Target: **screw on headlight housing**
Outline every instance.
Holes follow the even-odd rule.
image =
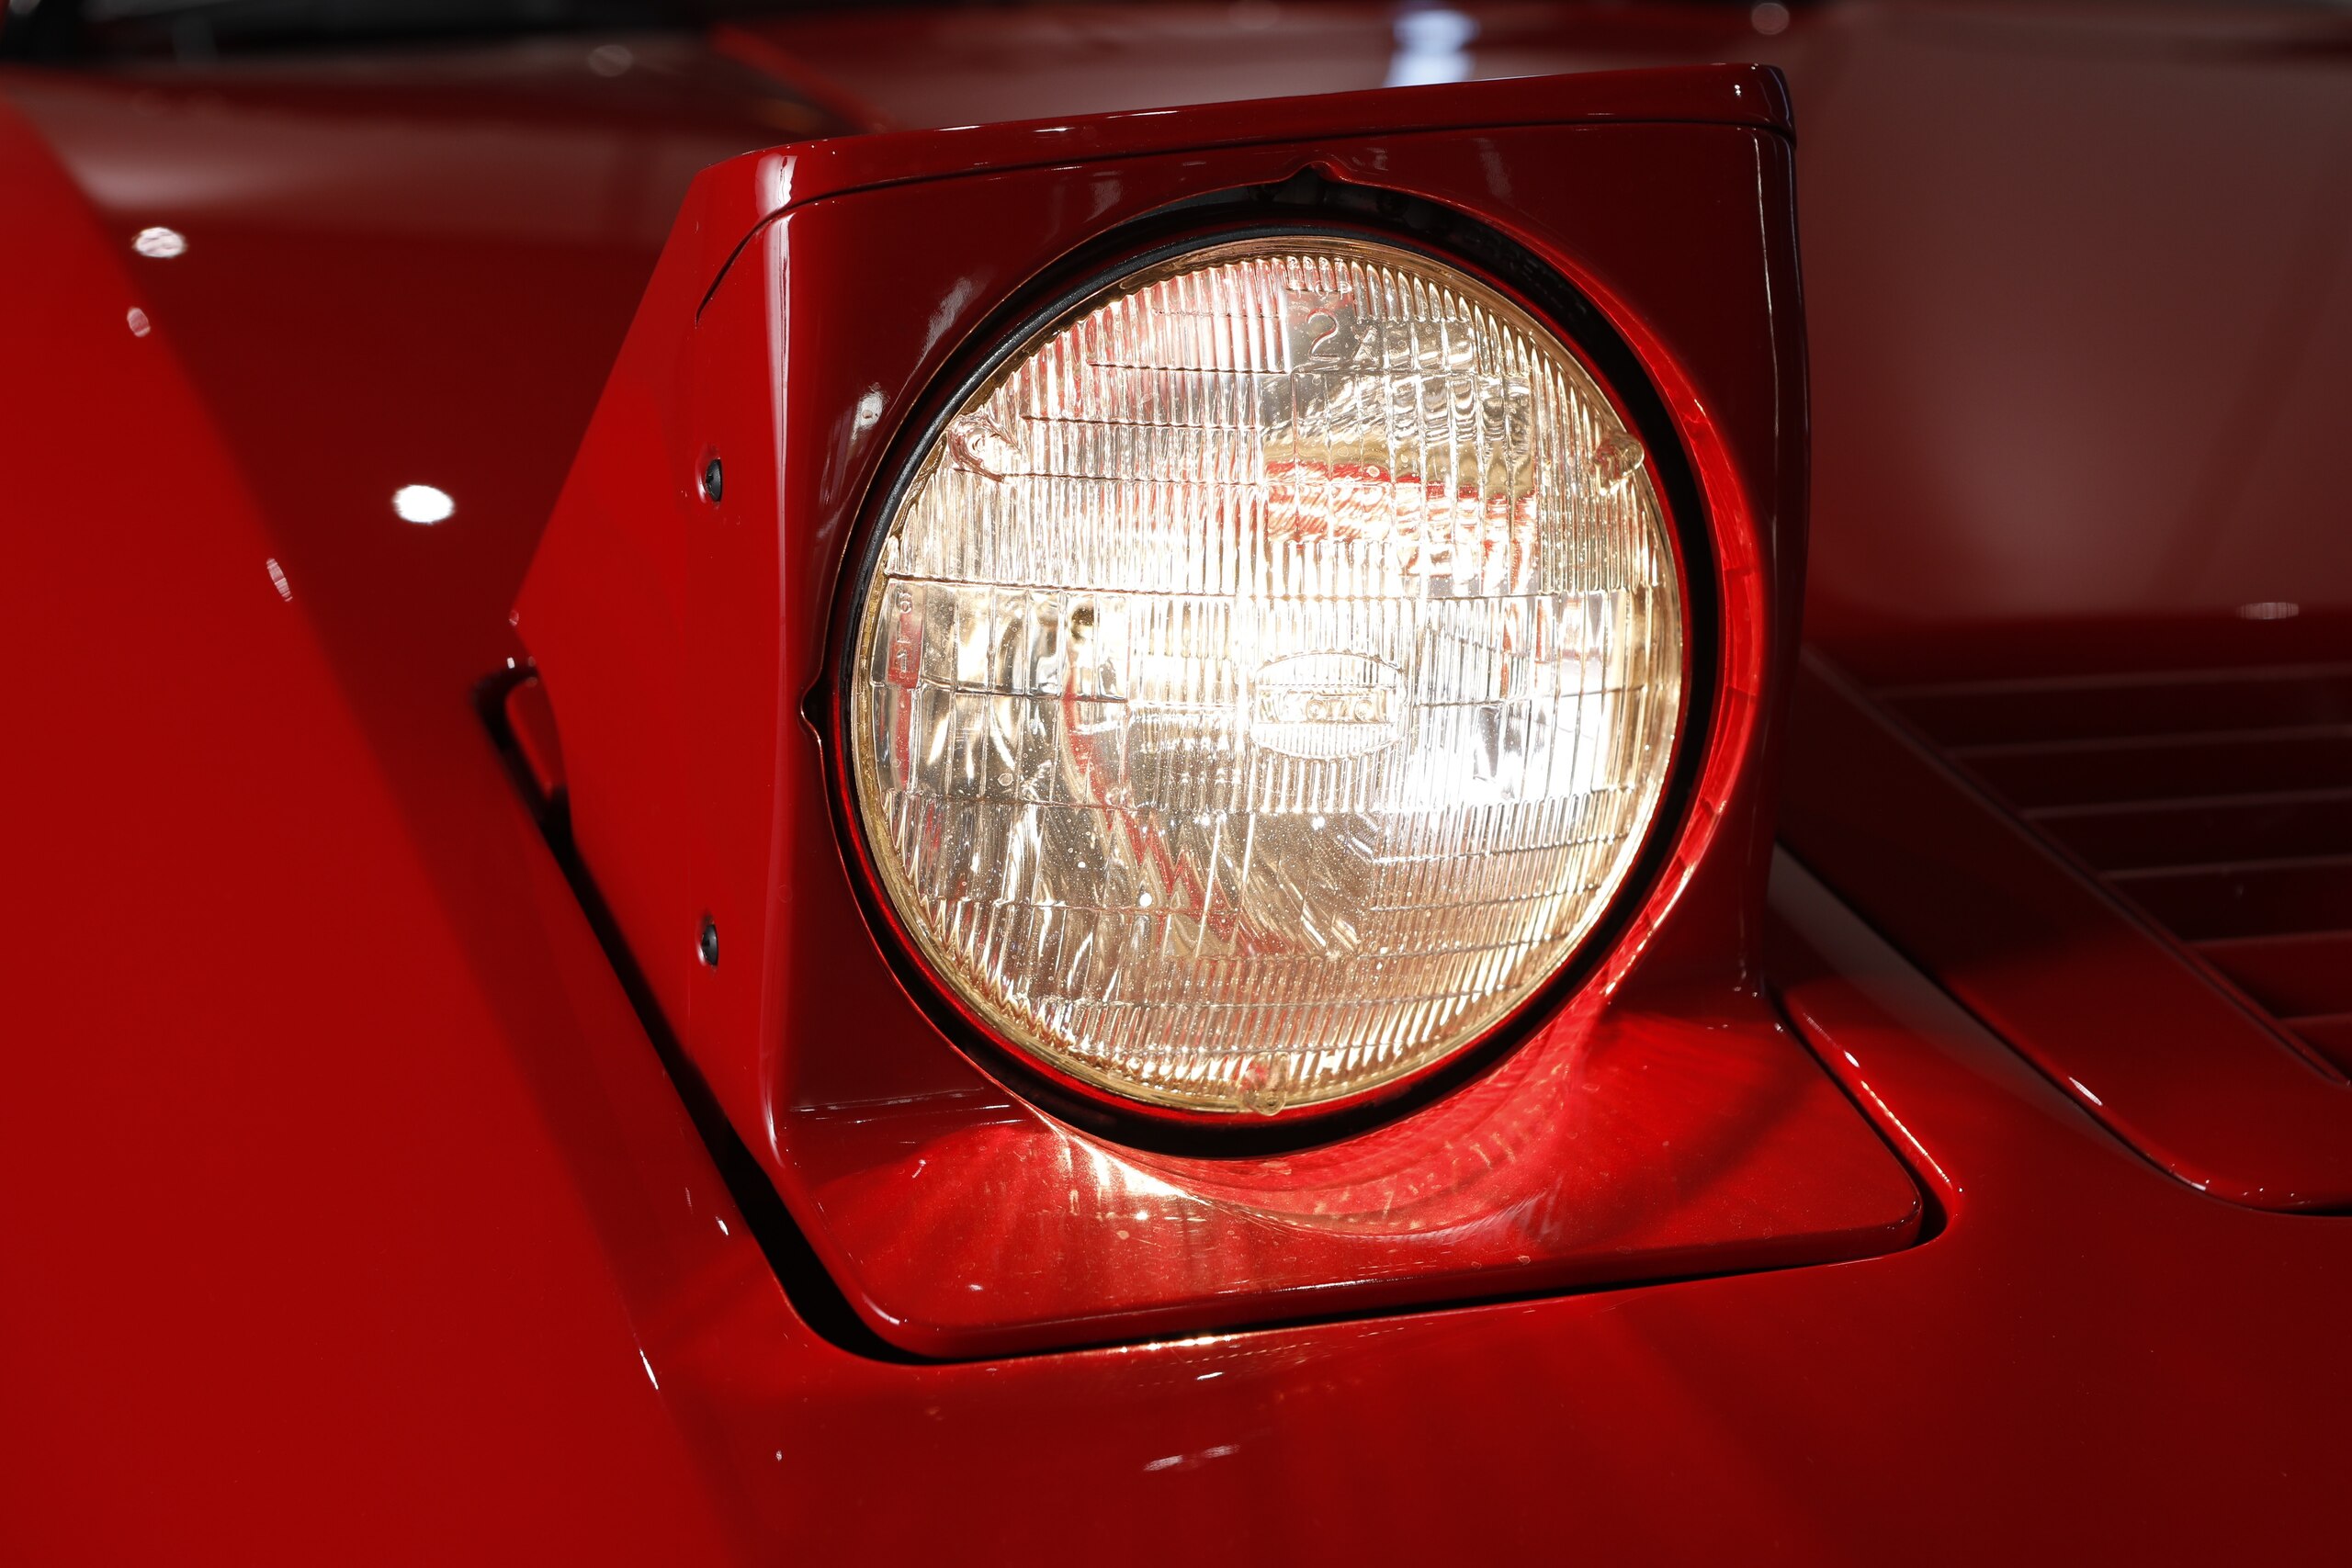
[[[724,485],[723,466],[718,457],[713,455],[707,459],[701,471],[700,487],[703,498],[715,505],[722,500]]]
[[[718,962],[718,935],[714,919],[707,914],[703,919],[698,938],[697,951],[701,962],[707,967],[716,968]]]

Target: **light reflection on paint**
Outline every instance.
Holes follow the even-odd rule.
[[[447,492],[431,485],[410,484],[393,492],[392,504],[397,515],[409,523],[429,525],[444,522],[455,513],[454,499]]]
[[[1478,31],[1477,21],[1462,12],[1442,6],[1406,10],[1396,17],[1394,28],[1396,48],[1384,85],[1401,86],[1466,81],[1471,76],[1471,61],[1466,47]]]
[[[1934,1173],[1939,1181],[1953,1193],[1963,1191],[1960,1184],[1953,1180],[1919,1140],[1867,1082],[1858,1077],[1854,1081],[1857,1090],[1866,1096],[1900,1134],[1907,1145]]]

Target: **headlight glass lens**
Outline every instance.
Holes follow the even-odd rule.
[[[933,971],[1008,1043],[1070,1077],[1139,1101],[1204,1112],[1270,1113],[1364,1095],[1471,1043],[1560,969],[1616,895],[1659,801],[1682,705],[1685,619],[1673,550],[1643,449],[1575,356],[1530,313],[1464,273],[1401,247],[1295,234],[1217,243],[1148,267],[1096,295],[1023,344],[956,411],[900,494],[865,591],[852,655],[849,754],[857,807],[887,897]]]

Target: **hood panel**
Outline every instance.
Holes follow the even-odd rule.
[[[853,12],[765,23],[765,35],[905,125],[941,125],[1393,84],[1726,60],[1768,62],[1788,73],[1799,122],[1799,181],[1814,380],[1815,491],[1809,635],[1871,681],[2132,666],[2136,660],[2292,660],[2343,648],[2352,604],[2352,550],[2312,519],[2332,508],[2346,400],[2334,371],[2352,352],[2352,18],[2311,8],[1865,4],[1790,9],[1677,6],[1622,7],[1470,4],[1426,10],[1365,6],[1065,7],[884,18]],[[2249,623],[2239,606],[2282,603],[2298,615]]]
[[[1736,7],[1178,6],[820,13],[692,35],[627,35],[628,70],[607,77],[588,62],[600,39],[81,75],[14,73],[7,86],[121,236],[159,220],[189,228],[198,244],[153,280],[232,441],[270,455],[254,468],[279,527],[334,507],[378,516],[390,487],[422,479],[473,502],[468,547],[437,546],[432,590],[502,614],[688,176],[728,153],[865,119],[938,127],[1384,85],[1736,59],[1783,68],[1799,108],[1799,180],[1814,368],[1815,482],[1809,635],[1870,682],[2331,656],[2352,616],[2352,556],[2324,526],[2346,399],[2330,378],[2352,345],[2352,18],[2309,8],[1883,4],[1796,9],[1782,32],[1764,34]],[[364,529],[334,528],[320,547],[364,557],[356,617],[411,566]],[[382,392],[467,361],[431,400],[386,403]],[[255,343],[300,374],[251,375]],[[367,421],[324,422],[320,409],[372,405]],[[2294,614],[2248,620],[2241,607],[2285,604]]]
[[[24,1559],[118,1561],[232,1540],[248,1560],[935,1561],[1096,1551],[1141,1562],[1557,1557],[1815,1562],[1993,1558],[2335,1561],[2348,1379],[2328,1303],[2352,1289],[2343,1221],[2257,1213],[2205,1199],[2132,1154],[1789,863],[1770,915],[1793,1020],[1933,1192],[1946,1225],[1928,1245],[1868,1263],[952,1368],[862,1359],[808,1331],[742,1230],[576,908],[509,795],[464,694],[514,650],[504,615],[693,163],[778,141],[771,87],[680,76],[695,105],[628,120],[631,78],[595,75],[582,38],[542,68],[494,51],[416,51],[388,87],[331,61],[0,79],[96,209],[12,127],[4,134],[11,308],[62,335],[12,338],[8,436],[16,542],[6,598],[11,1022],[0,1229],[17,1288],[0,1294],[13,1437],[0,1535]],[[2346,324],[2325,147],[2342,148],[2339,22],[2321,13],[2109,12],[2099,27],[1976,9],[1849,6],[1743,38],[1726,12],[1471,7],[1481,73],[1731,57],[1781,62],[1796,82],[1820,422],[1815,626],[1885,680],[2086,652],[1996,615],[2177,615],[2183,592],[2105,578],[2067,530],[2135,540],[2212,453],[2248,455],[2245,529],[2169,533],[2228,565],[2227,592],[2312,606],[2274,623],[2195,613],[2221,638],[2312,639],[2343,586],[2261,519],[2319,507]],[[2021,352],[2055,363],[2081,349],[2084,381],[2045,404],[2105,447],[2028,423],[1943,423]],[[825,67],[842,82],[928,71],[968,92],[1009,67],[942,64],[921,18],[896,15]],[[1395,64],[1396,17],[1363,7],[1351,31],[1281,87],[1376,85]],[[2030,534],[1988,477],[2023,451],[2038,473],[2097,452]],[[2186,412],[2105,356],[2145,341],[2252,356],[2172,379]],[[1970,139],[2009,110],[1933,79],[1994,84],[2016,71],[2044,84],[1996,153]],[[506,102],[558,66],[590,107],[543,136]],[[456,498],[448,525],[402,523],[389,498],[417,482]],[[189,237],[177,259],[134,258],[131,235],[166,222]],[[1249,51],[1207,39],[1200,69],[1276,73]],[[2131,186],[2136,217],[2109,231],[2100,182]],[[1073,107],[1013,76],[1018,116]],[[2050,164],[2081,177],[2015,209]],[[125,368],[139,345],[165,347],[180,369]],[[2049,560],[2067,567],[2063,595],[2020,570]],[[2177,477],[2109,502],[2148,463]],[[1966,247],[2007,211],[1998,254]],[[2314,304],[2275,315],[2282,278]]]

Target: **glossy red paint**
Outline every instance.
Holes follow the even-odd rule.
[[[560,122],[499,107],[557,54],[582,78],[593,37],[530,50],[402,53],[394,87],[379,60],[0,78],[72,171],[77,196],[5,116],[1,266],[16,312],[0,400],[15,551],[1,581],[11,1090],[2,1097],[0,1553],[14,1561],[815,1560],[1538,1561],[2336,1562],[2348,1386],[2331,1307],[2352,1285],[2346,1220],[2253,1211],[2202,1197],[2133,1154],[1793,866],[1775,878],[1770,968],[1800,1030],[1933,1194],[1944,1224],[1925,1245],[1865,1261],[986,1363],[894,1366],[818,1337],[778,1292],[478,728],[468,688],[517,649],[502,619],[692,164],[772,140],[753,112],[674,142],[590,98]],[[1795,78],[1816,392],[1815,621],[1871,682],[2171,659],[2340,657],[2342,625],[2228,615],[2326,581],[2344,310],[2316,182],[2342,143],[2343,18],[2314,9],[1842,5],[1745,45]],[[1068,50],[934,51],[941,25],[895,13],[865,34],[865,59],[922,95],[988,90],[1050,113],[1057,60],[1107,108],[1217,95],[1375,85],[1396,53],[1385,10],[1313,6],[1329,48],[1262,51],[1221,31],[1180,52],[1133,6],[1098,11]],[[1713,59],[1742,52],[1739,8],[1474,6],[1473,73]],[[2241,501],[2149,510],[2205,457],[2259,452]],[[2154,516],[2205,605],[2117,570]],[[2115,350],[2173,341],[2217,369],[2152,423],[2170,368]],[[458,497],[451,525],[397,525],[384,498],[420,479]],[[117,329],[136,304],[181,389],[159,392]],[[2063,503],[2020,517],[1996,479],[2064,478]],[[153,221],[191,235],[177,261],[131,258],[129,236]],[[2030,407],[1969,394],[2024,367],[2038,380]],[[955,18],[1018,39],[1021,14]],[[1705,16],[1677,45],[1657,19]]]
[[[1385,85],[1521,77],[1726,61],[1779,62],[1793,41],[1761,34],[1742,11],[1711,4],[1661,4],[1611,8],[1471,0],[1416,24],[1395,3],[1336,0],[1250,6],[1238,12],[1218,0],[1183,0],[1145,7],[1102,3],[1006,7],[992,16],[950,7],[923,7],[885,16],[859,7],[761,17],[741,24],[809,72],[857,94],[874,113],[899,128],[939,128],[1086,116],[1170,105],[1261,101],[1350,93]],[[1822,18],[1800,8],[1795,34],[1815,31]]]
[[[728,1200],[563,886],[458,705],[433,752],[437,779],[465,807],[443,814],[428,857],[319,645],[304,570],[286,564],[178,362],[174,325],[17,115],[0,113],[0,290],[20,301],[0,409],[10,444],[10,569],[0,576],[10,894],[0,905],[12,998],[0,1149],[9,1288],[0,1301],[0,1382],[10,1391],[0,1537],[12,1562],[117,1561],[209,1548],[305,1555],[581,1552],[662,1560],[721,1553],[741,1538],[741,1508],[709,1488],[707,1450],[664,1405],[645,1368],[675,1344],[674,1307],[702,1289],[762,1287],[757,1251],[717,1231]]]
[[[338,58],[307,71],[229,62],[211,71],[7,72],[6,96],[50,141],[97,212],[109,245],[134,268],[142,306],[182,358],[204,409],[228,446],[357,720],[415,818],[430,825],[451,807],[437,758],[451,744],[451,697],[522,652],[506,621],[515,591],[693,171],[803,128],[832,126],[779,88],[677,39],[627,37],[638,66],[615,79],[591,70],[591,40],[528,40],[471,51],[390,51]],[[429,527],[398,521],[389,498],[409,483],[433,484],[454,499],[455,516]],[[187,254],[165,261],[136,256],[131,237],[156,224],[187,236]]]
[[[1703,48],[1786,69],[1804,108],[1801,162],[1817,445],[1807,635],[1868,684],[2341,659],[2352,643],[2352,559],[2334,522],[2346,400],[2325,369],[2352,349],[2352,261],[2342,150],[2352,138],[2344,17],[2300,7],[2153,8],[1976,5],[1796,6],[1758,37],[1738,12],[1662,6],[1605,23],[1576,9],[1462,5],[1442,68],[1472,75],[1680,59]],[[2005,999],[1984,1004],[2053,1068],[2080,1047],[2069,1090],[2188,1175],[2251,1201],[2329,1208],[2344,1203],[2340,1079],[2248,1013],[2199,969],[1980,802],[1953,815],[1928,808],[1942,790],[1877,790],[1842,750],[1802,751],[1792,818],[1811,856],[1966,995],[1998,979]],[[1254,68],[1344,87],[1414,65],[1412,29],[1363,9],[1290,6],[1258,12],[1253,69],[1219,60],[1227,35],[1206,8],[1176,7],[1127,26],[1100,8],[1052,9],[996,31],[943,14],[891,41],[841,16],[777,20],[769,34],[911,125],[986,116],[997,103],[1069,108],[1263,89]],[[2308,891],[2351,925],[2331,869]],[[2333,1015],[2317,1015],[2315,1047],[2344,1037]],[[2114,964],[2135,977],[2112,987],[2083,980]],[[1996,878],[2014,853],[2034,873]]]
[[[535,675],[527,675],[514,682],[499,699],[499,719],[504,734],[510,738],[526,776],[528,789],[536,808],[545,812],[560,812],[564,807],[560,796],[565,785],[560,737],[541,683]]]
[[[2280,1210],[2352,1208],[2352,1084],[2233,998],[2165,934],[2105,891],[2091,875],[1976,788],[1830,666],[1810,659],[1797,682],[1781,830],[1791,848],[1991,1026],[2143,1154],[2193,1186],[2235,1201]]]
[[[2176,664],[2340,657],[2352,613],[2352,559],[2335,527],[2344,400],[2330,369],[2352,352],[2352,237],[2343,149],[2352,138],[2352,18],[2326,6],[1932,1],[1749,7],[1668,4],[1614,6],[1457,0],[1433,28],[1382,4],[1055,6],[1001,15],[839,11],[764,20],[762,34],[901,126],[933,126],[1374,86],[1385,80],[1476,79],[1722,60],[1765,62],[1787,73],[1800,108],[1800,178],[1815,441],[1807,632],[1869,682],[2123,668],[2153,652]],[[2238,606],[2292,603],[2293,618],[2242,620]]]
[[[928,1354],[969,1355],[1440,1298],[1850,1256],[1902,1243],[1917,1224],[1917,1196],[1751,992],[1769,725],[1793,604],[1803,407],[1780,84],[1766,72],[1728,69],[1396,94],[816,144],[723,164],[697,182],[533,570],[518,615],[563,734],[572,833],[666,1017],[860,1312],[888,1339]],[[1117,1123],[1076,1126],[990,1081],[989,1055],[959,1056],[910,1003],[883,953],[839,939],[862,922],[830,797],[840,787],[803,700],[830,690],[839,570],[860,513],[903,451],[920,411],[1058,265],[1178,203],[1281,186],[1302,173],[1469,210],[1581,287],[1665,391],[1673,438],[1691,454],[1705,507],[1719,652],[1694,802],[1646,904],[1583,990],[1505,1062],[1429,1108],[1273,1157],[1141,1152]],[[1634,234],[1594,215],[1662,190],[1677,213]],[[1249,220],[1370,221],[1261,204]],[[713,918],[725,958],[705,964],[691,935]],[[717,505],[695,479],[715,453],[727,477]]]

